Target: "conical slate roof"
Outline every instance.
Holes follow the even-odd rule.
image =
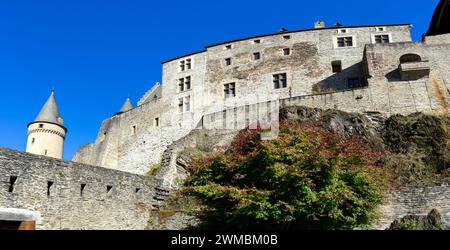
[[[61,117],[60,116],[58,108],[56,102],[54,94],[54,91],[52,91],[50,96],[45,103],[38,115],[35,119],[34,122],[48,122],[56,124],[63,125],[63,121]]]
[[[134,108],[129,98],[127,98],[125,102],[119,111],[120,112],[115,113],[117,114],[120,114],[128,111]]]

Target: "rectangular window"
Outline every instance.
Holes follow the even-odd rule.
[[[390,42],[389,37],[389,35],[375,35],[375,43],[380,44],[384,43],[388,43]]]
[[[191,77],[189,76],[185,78],[185,90],[190,90],[191,88]]]
[[[284,48],[283,51],[283,55],[288,56],[286,55],[290,55],[291,51],[290,52],[290,48]]]
[[[225,98],[234,97],[236,96],[235,85],[235,83],[227,83],[229,84],[224,84],[224,94]]]
[[[231,64],[231,58],[226,58],[225,60],[225,64],[226,66],[230,66]]]
[[[184,71],[185,69],[185,61],[180,61],[180,71]]]
[[[186,62],[186,69],[188,70],[192,68],[191,59],[187,59]]]
[[[280,73],[282,74],[277,74],[273,75],[274,90],[275,89],[286,88],[287,86],[287,74],[285,73]]]
[[[361,82],[359,78],[349,78],[348,81],[348,88],[357,88],[362,86]]]
[[[179,92],[183,92],[184,90],[184,78],[180,78],[178,81]]]
[[[158,117],[154,119],[154,123],[155,127],[159,127],[159,118]]]
[[[260,52],[257,52],[253,53],[253,58],[254,60],[258,60],[262,57],[261,56]]]
[[[190,96],[188,96],[184,98],[185,111],[190,111]]]
[[[353,37],[338,37],[337,40],[337,46],[340,47],[352,47],[353,45]]]
[[[180,113],[184,112],[183,111],[183,98],[179,98],[178,107],[179,114]]]
[[[180,61],[179,65],[180,67],[180,71],[183,71],[191,69],[191,59],[188,59]]]
[[[332,64],[332,72],[335,73],[340,73],[342,70],[342,64],[340,60],[336,61],[334,61],[330,64]]]

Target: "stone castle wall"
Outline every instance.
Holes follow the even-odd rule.
[[[168,145],[188,134],[191,130],[199,127],[209,129],[236,129],[243,128],[256,118],[262,120],[275,120],[273,105],[277,99],[280,105],[300,105],[325,109],[334,108],[349,112],[378,112],[388,116],[395,113],[406,114],[415,112],[438,113],[448,113],[449,101],[450,67],[446,59],[450,57],[450,41],[443,43],[447,38],[435,38],[427,43],[411,42],[409,25],[384,26],[385,31],[377,32],[376,26],[364,27],[343,27],[347,33],[340,34],[340,28],[316,29],[305,31],[286,32],[229,42],[209,47],[204,51],[179,58],[163,63],[163,84],[159,87],[157,99],[144,97],[137,108],[123,114],[114,116],[104,121],[100,129],[95,142],[81,148],[72,159],[75,161],[144,175],[154,164],[159,164]],[[409,53],[418,53],[430,68],[429,74],[416,80],[403,81],[398,77],[399,57]],[[274,89],[272,78],[275,73],[287,73],[287,88]],[[353,36],[355,46],[346,48],[336,48],[335,39],[341,36]],[[236,97],[224,98],[224,84],[231,82],[236,83]],[[178,79],[191,76],[191,89],[180,92],[178,88]],[[391,44],[373,44],[373,36],[377,34],[389,34]],[[186,112],[179,112],[179,100],[190,95],[190,110]],[[350,77],[359,79],[366,84],[360,88],[348,89],[347,81]],[[332,73],[331,62],[336,60],[342,61],[342,73]],[[192,68],[184,71],[180,71],[180,61],[191,59]],[[282,56],[282,48],[291,48],[291,56]],[[261,60],[252,60],[254,52],[261,52]],[[224,64],[225,58],[232,58],[232,65],[228,66]],[[159,126],[155,126],[155,118],[159,119]],[[255,44],[256,38],[260,43]]]
[[[37,229],[145,229],[151,209],[151,198],[154,193],[154,186],[153,181],[145,177],[114,170],[71,162],[0,148],[0,207],[26,209],[40,213],[41,220],[37,222]],[[16,178],[13,185],[11,181]]]
[[[388,194],[388,203],[380,207],[380,220],[371,228],[376,229],[387,229],[393,221],[407,215],[426,215],[433,209],[437,209],[443,216],[445,222],[450,225],[450,188],[449,183],[435,186],[426,186],[404,187],[401,188]]]

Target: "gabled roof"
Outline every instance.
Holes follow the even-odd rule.
[[[58,108],[56,102],[54,94],[54,91],[52,91],[50,96],[47,100],[37,116],[34,121],[35,122],[47,122],[57,124],[63,126],[63,121],[61,117],[60,116]]]

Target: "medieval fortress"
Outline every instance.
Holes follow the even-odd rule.
[[[152,198],[173,188],[177,170],[167,153],[171,146],[196,129],[216,131],[235,131],[259,122],[265,122],[271,127],[278,120],[278,108],[285,105],[300,105],[322,108],[334,108],[349,112],[374,113],[384,116],[421,112],[435,114],[448,114],[450,102],[450,34],[431,27],[421,42],[413,42],[410,35],[411,24],[391,24],[360,26],[345,26],[338,24],[328,27],[320,20],[312,29],[291,31],[282,29],[275,33],[246,38],[210,45],[203,50],[162,62],[163,74],[162,83],[156,83],[139,101],[135,108],[128,99],[118,112],[102,122],[95,141],[80,148],[70,161],[61,161],[63,145],[67,130],[59,113],[53,92],[36,118],[28,127],[27,154],[0,148],[0,221],[34,221],[39,229],[103,229],[142,229],[146,227],[149,211],[155,208]],[[449,187],[432,189],[433,201],[450,210]],[[162,165],[156,178],[144,176],[158,164]],[[393,213],[392,217],[408,210],[403,199],[398,199],[397,207],[402,206],[401,212]],[[425,210],[433,203],[415,207]],[[407,190],[410,198],[416,190]],[[448,1],[442,1],[448,10]],[[428,193],[425,188],[418,193]]]

